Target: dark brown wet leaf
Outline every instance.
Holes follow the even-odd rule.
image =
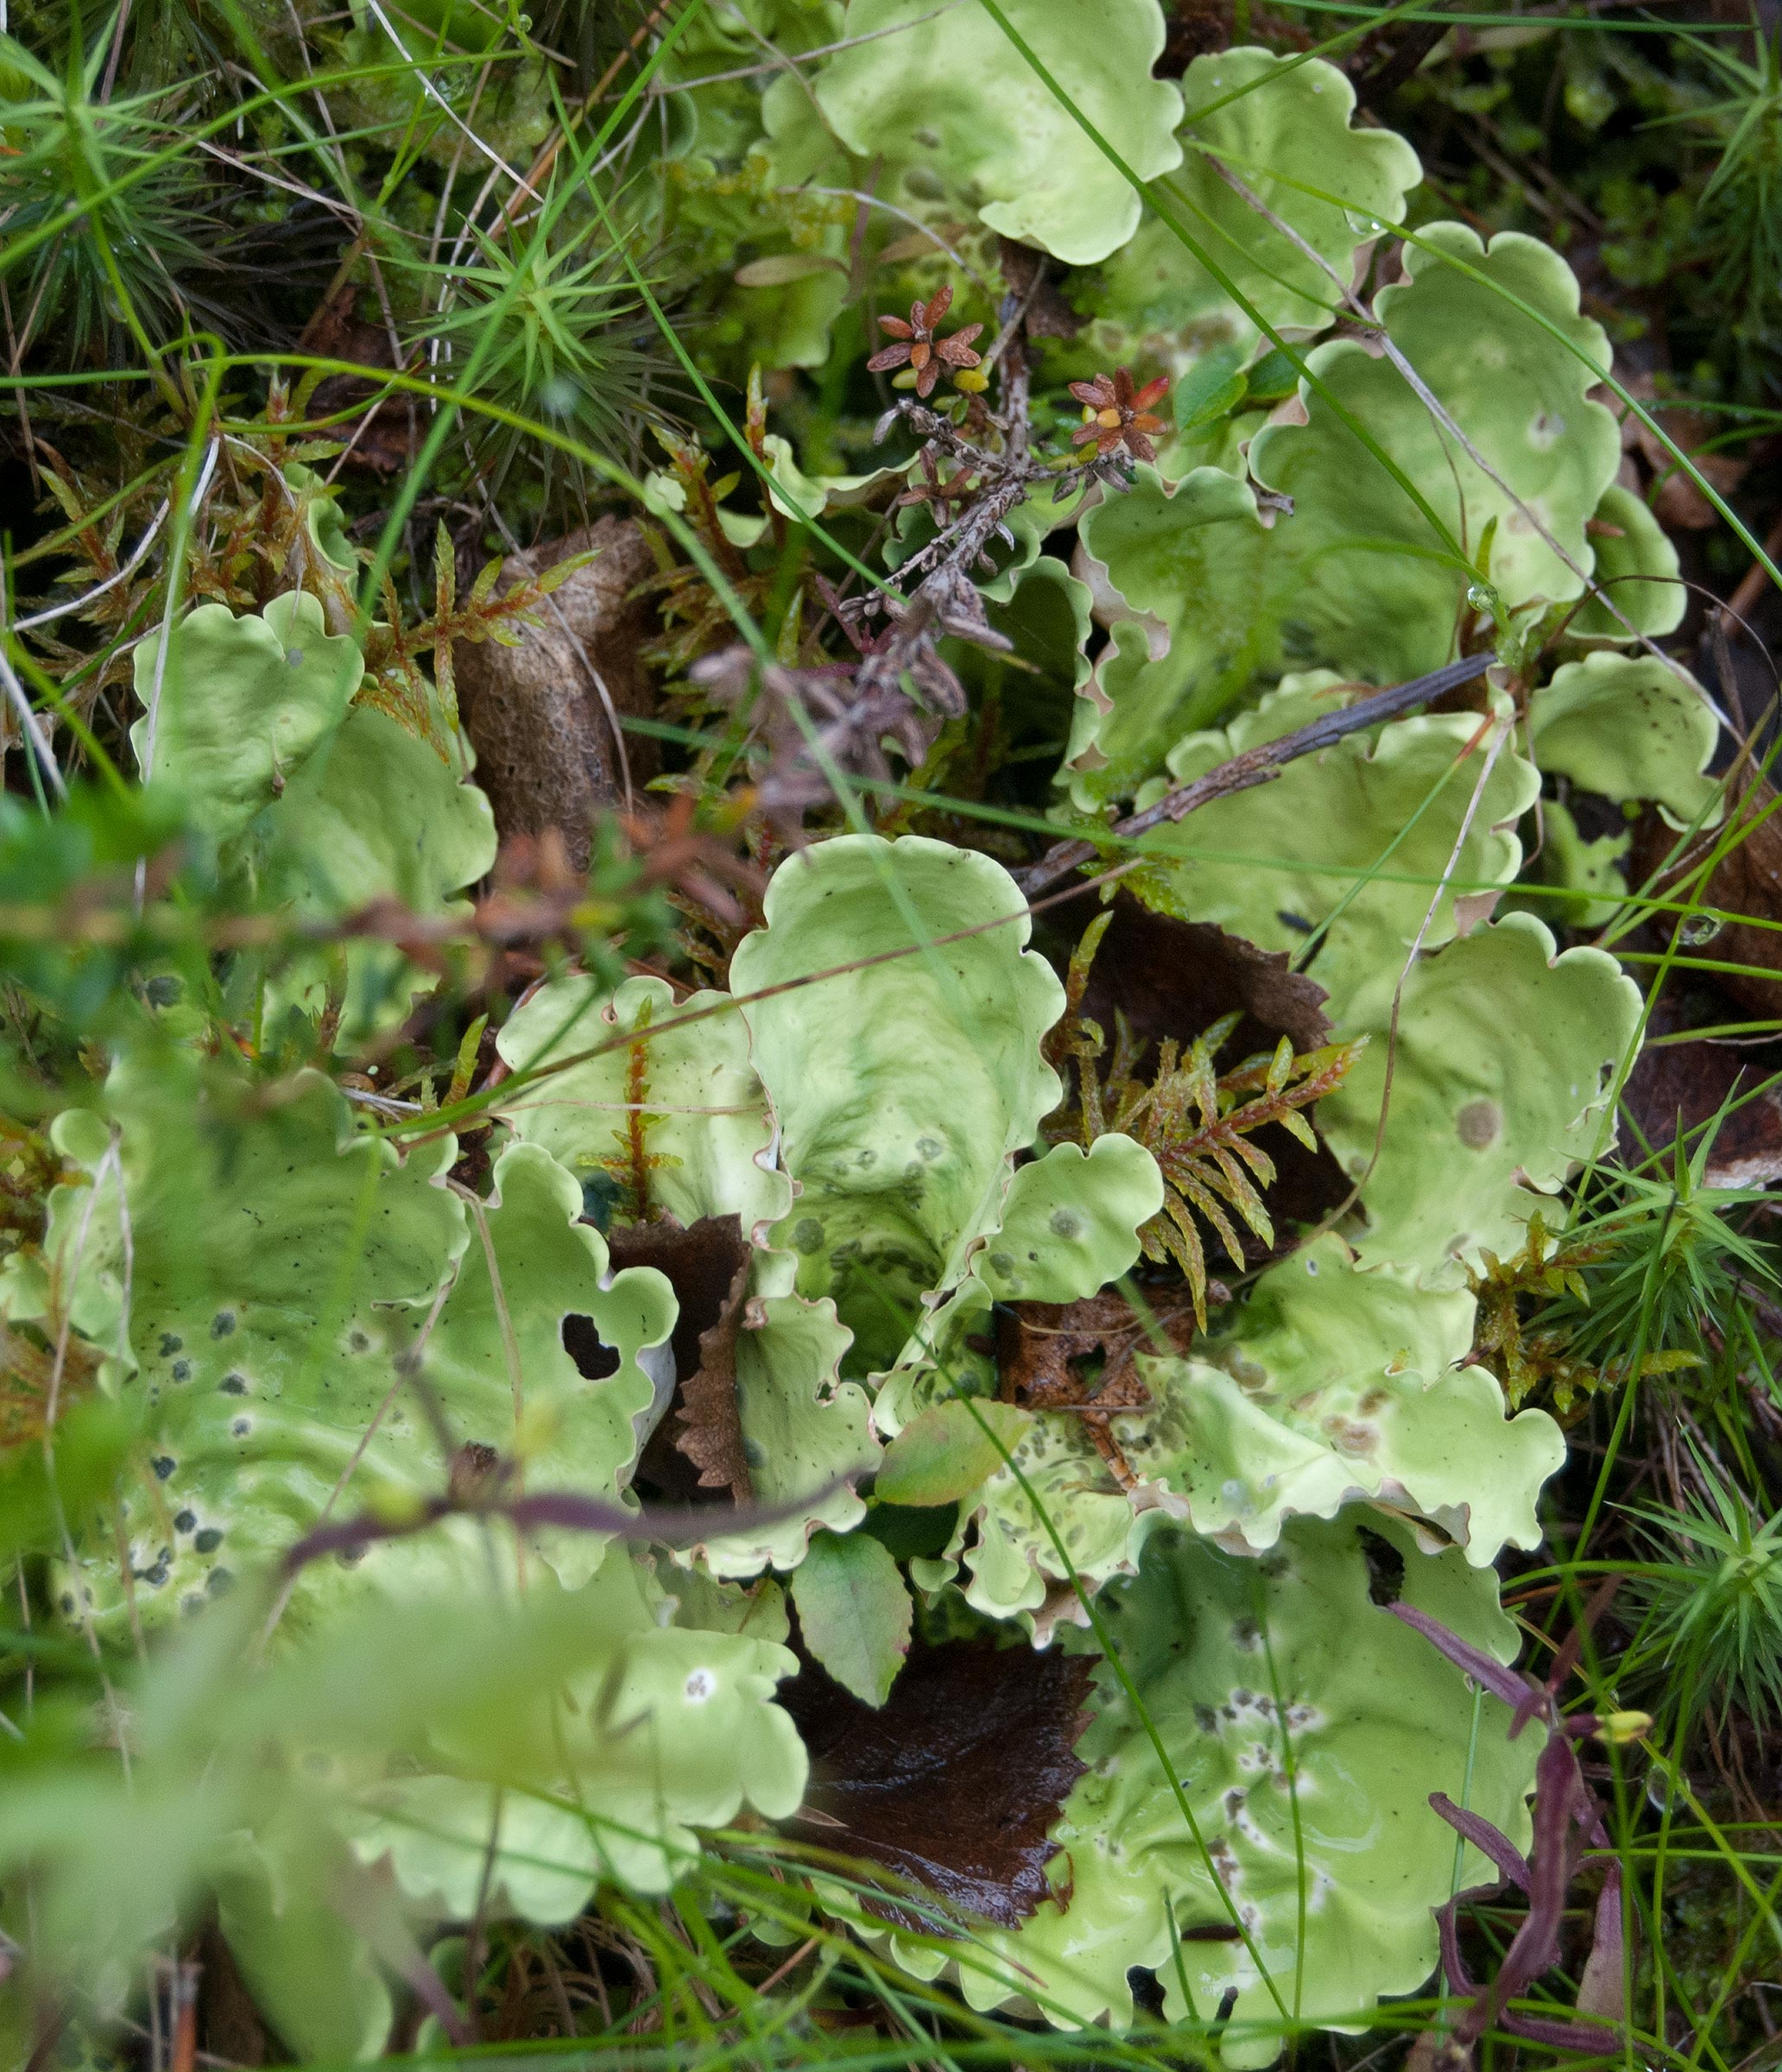
[[[913,1648],[883,1708],[875,1710],[853,1698],[823,1671],[809,1667],[778,1693],[811,1751],[812,1778],[802,1816],[787,1824],[793,1833],[824,1848],[868,1859],[931,1891],[951,1905],[1006,1926],[1016,1926],[1049,1895],[1045,1866],[1055,1851],[1046,1837],[1069,1791],[1085,1767],[1073,1752],[1083,1727],[1094,1658],[970,1641]],[[933,1932],[935,1924],[886,1898],[873,1903],[871,1911],[901,1924]]]
[[[1292,971],[1287,953],[1265,951],[1210,924],[1191,923],[1159,913],[1122,894],[1114,902],[1114,916],[1092,966],[1083,1011],[1111,1033],[1116,1010],[1123,1014],[1135,1033],[1153,1042],[1173,1036],[1185,1046],[1221,1017],[1235,1011],[1242,1016],[1226,1049],[1232,1058],[1273,1049],[1284,1033],[1298,1052],[1317,1050],[1330,1039],[1330,1026],[1323,1011],[1328,995],[1313,981]]]

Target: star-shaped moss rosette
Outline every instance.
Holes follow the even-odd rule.
[[[913,374],[915,391],[925,399],[931,395],[944,369],[960,372],[978,366],[982,357],[971,346],[984,327],[981,323],[970,324],[946,336],[938,335],[938,327],[951,306],[953,297],[951,285],[943,285],[926,303],[913,302],[908,320],[885,314],[877,319],[880,327],[893,341],[876,351],[866,362],[869,371],[878,372],[907,367]]]

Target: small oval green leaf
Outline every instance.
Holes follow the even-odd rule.
[[[912,1629],[912,1602],[894,1557],[880,1541],[864,1533],[839,1534],[822,1530],[812,1537],[805,1559],[794,1573],[791,1587],[806,1650],[837,1683],[871,1707],[882,1706],[907,1652]]]
[[[891,1443],[874,1487],[882,1502],[913,1507],[935,1507],[959,1500],[977,1488],[998,1468],[1032,1422],[1032,1412],[997,1401],[956,1399],[935,1405],[919,1415]]]

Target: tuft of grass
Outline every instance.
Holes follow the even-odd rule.
[[[1631,1587],[1644,1614],[1626,1666],[1631,1679],[1650,1675],[1659,1684],[1661,1712],[1716,1696],[1722,1728],[1735,1707],[1761,1729],[1782,1719],[1782,1511],[1763,1519],[1747,1494],[1729,1484],[1697,1450],[1695,1464],[1703,1494],[1684,1509],[1642,1505],[1634,1511],[1647,1528],[1658,1559]]]
[[[559,426],[616,463],[635,462],[643,426],[659,417],[666,368],[654,327],[630,279],[626,262],[598,217],[573,218],[547,193],[539,226],[529,232],[472,228],[476,256],[470,263],[424,269],[439,288],[435,311],[420,325],[417,338],[448,379],[454,363],[481,350],[477,395],[496,411]],[[476,464],[491,495],[500,495],[521,456],[530,456],[547,490],[559,466],[567,469],[575,494],[585,497],[590,486],[578,460],[529,442],[522,430],[490,414],[471,436]]]

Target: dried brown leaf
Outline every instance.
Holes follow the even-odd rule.
[[[679,1380],[673,1406],[645,1448],[638,1475],[667,1499],[687,1500],[701,1492],[728,1490],[739,1502],[750,1500],[754,1491],[744,1453],[736,1392],[736,1354],[751,1254],[738,1216],[702,1218],[686,1228],[665,1216],[649,1222],[614,1227],[607,1239],[614,1268],[645,1264],[663,1272],[675,1289],[679,1312],[671,1345]]]

